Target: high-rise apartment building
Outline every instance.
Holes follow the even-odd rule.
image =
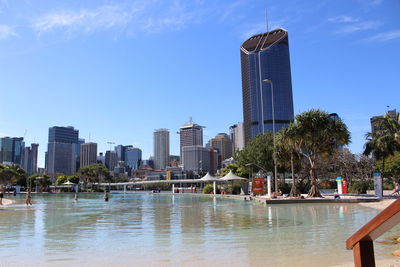
[[[90,143],[86,143],[80,144],[80,168],[94,164],[97,162],[97,143],[89,142]]]
[[[39,144],[32,143],[30,147],[25,147],[23,150],[22,160],[21,167],[25,170],[28,175],[30,175],[34,174],[38,172],[37,162],[38,158],[38,148]]]
[[[154,131],[153,139],[154,141],[154,165],[155,169],[164,169],[168,166],[169,160],[169,147],[170,149],[169,142],[169,130],[167,129],[158,129]]]
[[[222,161],[228,158],[232,157],[232,142],[229,136],[225,133],[219,133],[219,134],[210,140],[211,146],[212,147],[218,150],[220,156]]]
[[[48,147],[47,156],[47,173],[53,178],[58,175],[62,174],[67,175],[71,175],[77,171],[77,160],[79,153],[77,152],[79,141],[79,131],[70,126],[68,127],[63,127],[55,126],[50,128],[49,129]]]
[[[118,156],[116,152],[114,151],[106,151],[105,158],[105,166],[111,171],[113,171],[116,166],[117,166],[118,162]]]
[[[188,146],[203,146],[203,126],[201,126],[195,123],[190,119],[189,123],[186,124],[180,127],[180,159],[182,164],[184,164],[184,162],[183,147]]]
[[[0,163],[5,163],[16,164],[20,165],[22,163],[22,159],[24,147],[25,145],[22,137],[2,137],[4,138],[0,138]]]
[[[126,147],[125,152],[125,157],[124,155],[125,162],[125,166],[128,167],[129,171],[134,170],[138,170],[140,166],[142,159],[142,150],[138,148],[130,147]]]
[[[283,29],[278,29],[255,35],[251,37],[243,43],[240,50],[241,58],[242,83],[243,103],[244,129],[245,145],[251,139],[258,135],[273,130],[273,119],[274,119],[276,132],[283,128],[287,127],[294,117],[291,75],[289,49],[288,32]]]
[[[243,123],[241,122],[238,123],[232,126],[230,126],[229,130],[231,141],[232,139],[232,153],[234,153],[243,149],[244,149],[245,144],[244,137],[244,132]]]

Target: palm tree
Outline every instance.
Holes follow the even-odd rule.
[[[299,193],[297,187],[294,166],[294,157],[297,153],[296,148],[296,138],[293,138],[290,136],[287,128],[284,128],[277,134],[276,139],[278,159],[278,161],[281,165],[285,165],[286,163],[287,158],[290,157],[290,166],[292,178],[292,185],[291,190],[289,195],[292,197],[296,197]]]
[[[21,168],[17,165],[12,164],[14,165],[0,165],[0,183],[7,184],[12,184],[17,183],[22,180],[27,178],[26,177],[26,172]]]
[[[375,130],[366,134],[366,139],[367,141],[364,146],[364,150],[363,154],[368,156],[372,154],[375,159],[382,161],[382,177],[384,176],[385,170],[385,162],[386,158],[393,155],[396,151],[400,151],[400,115],[398,112],[395,116],[388,114],[376,121],[376,125]]]
[[[311,197],[321,197],[317,184],[317,175],[316,171],[317,167],[317,159],[332,154],[341,146],[348,144],[350,141],[350,134],[345,124],[340,119],[336,119],[327,112],[313,109],[302,113],[296,116],[294,123],[290,124],[287,129],[287,133],[293,141],[296,151],[306,159],[310,167],[311,188],[308,194]]]

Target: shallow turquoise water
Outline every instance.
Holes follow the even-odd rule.
[[[199,265],[209,264],[267,266],[327,266],[352,261],[352,252],[345,250],[345,241],[350,235],[376,215],[378,211],[353,204],[302,204],[264,205],[241,200],[223,199],[203,196],[156,194],[142,194],[112,195],[109,202],[104,202],[101,194],[80,194],[79,201],[73,201],[73,194],[58,194],[56,195],[33,195],[34,206],[26,207],[22,204],[0,210],[0,256],[2,264],[11,265],[62,265],[69,266],[73,264],[101,266],[120,265],[129,266],[142,264],[149,265]],[[398,248],[375,244],[377,257],[390,257],[390,251]]]

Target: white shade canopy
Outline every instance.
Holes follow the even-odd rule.
[[[69,181],[68,181],[63,184],[65,185],[74,185],[76,183],[73,183]]]
[[[220,180],[225,181],[243,180],[248,180],[245,178],[243,178],[236,175],[231,171],[229,173],[220,179]]]
[[[219,180],[219,179],[209,174],[211,173],[207,172],[207,174],[199,180],[206,181],[215,181]]]

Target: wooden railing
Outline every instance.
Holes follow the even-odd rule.
[[[400,199],[398,199],[385,209],[381,212],[365,225],[361,228],[346,241],[346,249],[353,249],[354,259],[354,263],[356,267],[370,267],[375,266],[375,259],[374,254],[373,241],[396,225],[400,223]]]

